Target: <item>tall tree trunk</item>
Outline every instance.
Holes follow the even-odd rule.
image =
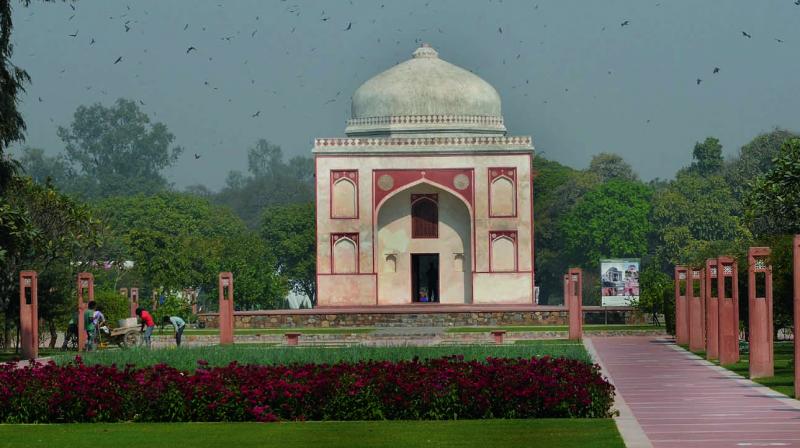
[[[49,345],[48,345],[50,349],[55,349],[56,345],[56,341],[58,336],[55,321],[55,319],[51,319],[48,321],[48,325],[50,334],[50,340]]]

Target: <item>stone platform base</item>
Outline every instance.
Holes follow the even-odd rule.
[[[245,311],[235,312],[235,328],[293,328],[297,327],[316,328],[366,327],[441,327],[486,326],[559,325],[568,325],[568,313],[565,307],[555,306],[506,305],[429,305],[366,307],[334,307],[294,310]],[[605,308],[599,307],[584,307],[584,321],[588,323],[631,324],[645,323],[643,317],[632,308],[628,307]],[[205,313],[198,316],[198,322],[208,328],[218,328],[218,313]]]

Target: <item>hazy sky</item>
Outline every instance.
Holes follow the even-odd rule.
[[[720,138],[728,156],[757,134],[777,126],[800,131],[800,8],[791,0],[747,1],[647,0],[611,1],[434,1],[319,1],[79,0],[73,11],[68,4],[15,5],[14,62],[29,71],[32,80],[21,108],[28,124],[27,143],[54,154],[64,147],[56,135],[57,125],[68,125],[77,106],[99,102],[109,105],[119,96],[142,101],[151,119],[165,123],[186,151],[169,175],[178,187],[200,183],[217,190],[230,169],[245,169],[247,148],[261,137],[281,145],[287,155],[310,155],[313,137],[343,136],[352,92],[366,79],[406,59],[421,42],[430,42],[443,59],[473,71],[495,86],[502,98],[504,115],[510,135],[532,135],[538,153],[574,167],[585,168],[593,154],[603,151],[620,153],[645,178],[668,177],[690,161],[692,144],[710,135]]]

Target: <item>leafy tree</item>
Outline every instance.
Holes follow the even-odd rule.
[[[311,300],[312,304],[316,305],[316,253],[315,230],[315,212],[313,203],[273,206],[264,210],[261,233],[268,247],[276,259],[279,273],[287,279],[289,284],[295,292],[302,293],[308,296]]]
[[[560,225],[562,219],[582,196],[598,184],[598,178],[594,175],[588,175],[582,172],[538,156],[534,161],[535,177],[533,191],[534,196],[535,246],[536,279],[540,287],[540,304],[554,304],[556,299],[550,295],[555,292],[557,297],[561,295],[562,277],[571,261],[564,253],[564,243],[563,230]]]
[[[725,164],[723,174],[726,180],[731,187],[737,200],[741,200],[746,193],[750,183],[757,177],[768,172],[773,166],[773,161],[780,153],[781,148],[785,142],[793,138],[800,138],[800,134],[777,128],[770,132],[761,134],[743,146],[740,150],[738,156]]]
[[[25,122],[17,107],[19,99],[18,95],[23,92],[25,83],[30,81],[29,75],[22,69],[16,66],[11,62],[13,54],[13,45],[11,41],[11,35],[13,27],[13,18],[10,0],[0,0],[0,195],[7,188],[12,178],[16,174],[18,166],[6,153],[8,146],[15,141],[20,141],[24,138]],[[25,0],[23,4],[27,5],[29,1]]]
[[[703,176],[707,176],[719,173],[723,165],[722,147],[718,139],[711,137],[707,137],[704,142],[695,144],[693,152],[693,161],[690,170]]]
[[[231,171],[226,180],[226,185],[215,198],[217,202],[231,207],[247,224],[251,228],[257,228],[261,223],[261,217],[264,209],[273,206],[313,201],[314,193],[314,186],[313,182],[314,168],[312,159],[305,157],[294,157],[285,163],[280,147],[260,138],[248,153],[248,175],[237,171]]]
[[[773,168],[765,174],[757,177],[751,185],[750,191],[745,199],[748,220],[755,231],[762,235],[800,233],[800,139],[790,139],[782,145],[779,156],[773,160]]]
[[[26,147],[22,151],[19,161],[21,167],[24,173],[38,183],[43,184],[50,183],[61,188],[68,185],[70,181],[70,170],[67,163],[64,159],[63,155],[51,156],[46,155],[41,148]]]
[[[167,168],[173,165],[183,150],[178,146],[171,147],[174,137],[163,123],[151,124],[148,116],[142,112],[134,101],[119,98],[111,108],[98,104],[78,107],[69,128],[59,127],[58,135],[64,141],[67,161],[76,167],[80,176],[75,187],[80,195],[91,198],[99,198],[140,193],[151,194],[164,190],[168,184],[162,173]]]
[[[641,183],[622,180],[612,180],[587,193],[564,218],[562,225],[564,230],[565,248],[572,259],[578,260],[581,265],[587,268],[595,268],[599,266],[599,260],[604,257],[642,256],[648,249],[648,238],[652,228],[649,221],[651,190]]]
[[[222,271],[232,271],[235,279],[235,301],[249,308],[273,307],[281,303],[285,292],[282,281],[278,279],[273,259],[265,255],[266,249],[246,228],[243,222],[228,209],[211,203],[206,199],[180,193],[161,193],[154,196],[136,196],[109,198],[98,205],[99,211],[115,229],[122,252],[114,256],[135,261],[135,272],[142,277],[143,287],[160,290],[179,291],[187,287],[199,287],[206,291],[215,290],[218,273]]]
[[[721,176],[715,175],[705,177],[691,170],[682,170],[666,188],[655,193],[652,208],[652,221],[655,231],[653,245],[657,262],[666,270],[677,264],[692,263],[698,261],[703,254],[721,248],[720,243],[725,241],[732,242],[736,248],[749,241],[750,234],[740,221],[738,203],[734,199],[730,188]]]
[[[667,326],[674,328],[674,320],[669,312],[674,309],[674,304],[671,303],[673,296],[673,279],[668,275],[664,273],[655,265],[649,265],[640,273],[640,294],[638,302],[634,305],[643,313],[647,313],[651,315],[653,323],[657,323],[657,314],[661,312],[667,317]]]
[[[588,169],[589,173],[593,174],[599,178],[601,182],[606,182],[610,180],[617,179],[632,181],[638,180],[638,177],[631,166],[620,156],[616,154],[608,153],[603,152],[593,156]]]
[[[74,262],[85,260],[89,249],[99,244],[100,223],[85,205],[79,204],[47,185],[36,184],[29,178],[11,178],[6,197],[0,197],[0,273],[0,310],[5,316],[4,342],[8,342],[10,328],[18,316],[18,283],[18,271],[26,269],[38,270],[43,279],[42,289],[44,299],[42,309],[43,319],[54,318],[49,313],[57,307],[59,299],[68,297],[66,282],[60,282],[58,278],[71,277],[74,273]]]

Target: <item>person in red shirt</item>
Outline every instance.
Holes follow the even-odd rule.
[[[151,314],[146,310],[138,307],[135,312],[137,316],[141,319],[141,326],[140,331],[144,331],[144,341],[147,347],[147,348],[151,348],[151,337],[153,330],[155,326],[154,320]]]

